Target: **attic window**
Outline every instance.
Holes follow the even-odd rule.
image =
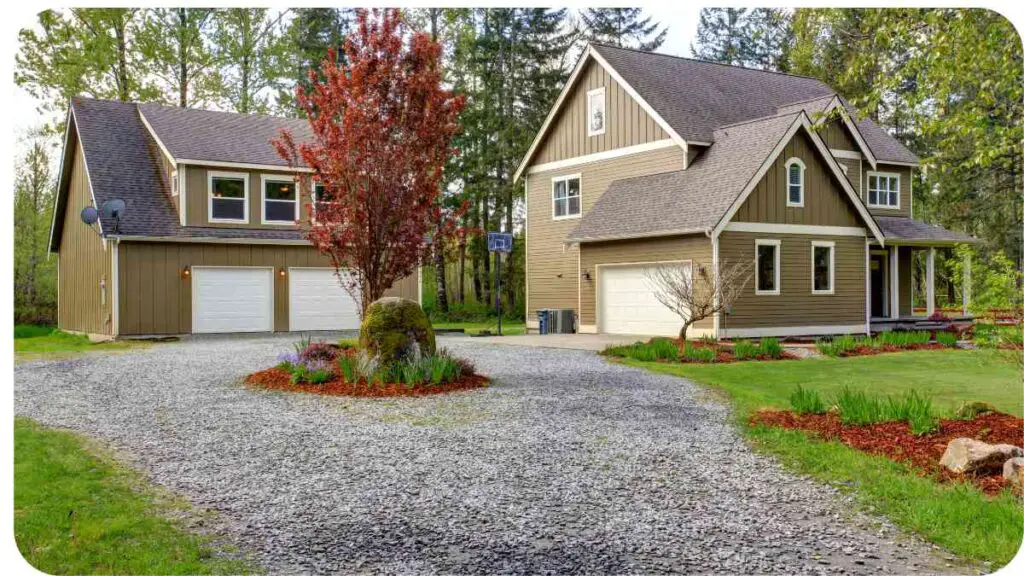
[[[786,205],[789,207],[803,207],[804,203],[804,182],[805,164],[798,158],[794,157],[787,160],[785,165],[787,177],[787,196]]]
[[[223,172],[209,171],[208,176],[208,213],[210,222],[235,223],[248,223],[248,174],[236,172]]]
[[[605,100],[605,88],[601,87],[587,92],[588,128],[588,136],[597,136],[605,133],[606,127]]]

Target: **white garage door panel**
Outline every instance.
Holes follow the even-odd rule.
[[[615,334],[677,336],[682,325],[680,317],[659,302],[655,296],[654,289],[646,274],[650,266],[610,266],[601,268],[600,277],[601,290],[600,297],[600,310],[601,332]]]
[[[273,270],[269,268],[224,267],[218,268],[193,267],[193,332],[199,333],[266,332],[273,330]]]
[[[357,303],[342,286],[332,269],[314,269],[293,268],[289,270],[289,330],[296,331],[339,330],[358,329],[360,325]]]

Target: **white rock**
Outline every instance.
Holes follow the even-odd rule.
[[[1024,449],[1008,444],[991,445],[984,442],[968,438],[957,438],[949,443],[940,461],[940,465],[956,473],[966,473],[984,471],[999,471],[1008,458],[1024,457]]]

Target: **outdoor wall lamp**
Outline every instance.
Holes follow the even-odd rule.
[[[590,271],[586,271],[582,272],[582,279],[589,281],[591,280],[591,276],[589,272]]]
[[[181,273],[182,277],[187,279],[190,275],[191,271],[190,270],[190,266],[186,266],[182,269]]]
[[[280,267],[279,271],[279,275],[283,277],[286,275],[286,268],[284,267]]]

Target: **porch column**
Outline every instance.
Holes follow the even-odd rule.
[[[970,300],[971,288],[971,254],[966,252],[962,266],[962,315],[967,317]]]
[[[900,315],[899,308],[899,275],[898,246],[891,246],[889,254],[890,258],[889,267],[889,276],[890,284],[889,291],[890,317],[893,319],[898,319]]]
[[[926,276],[927,300],[927,315],[930,316],[935,312],[935,269],[934,271],[936,248],[930,247],[927,256],[927,272]]]

